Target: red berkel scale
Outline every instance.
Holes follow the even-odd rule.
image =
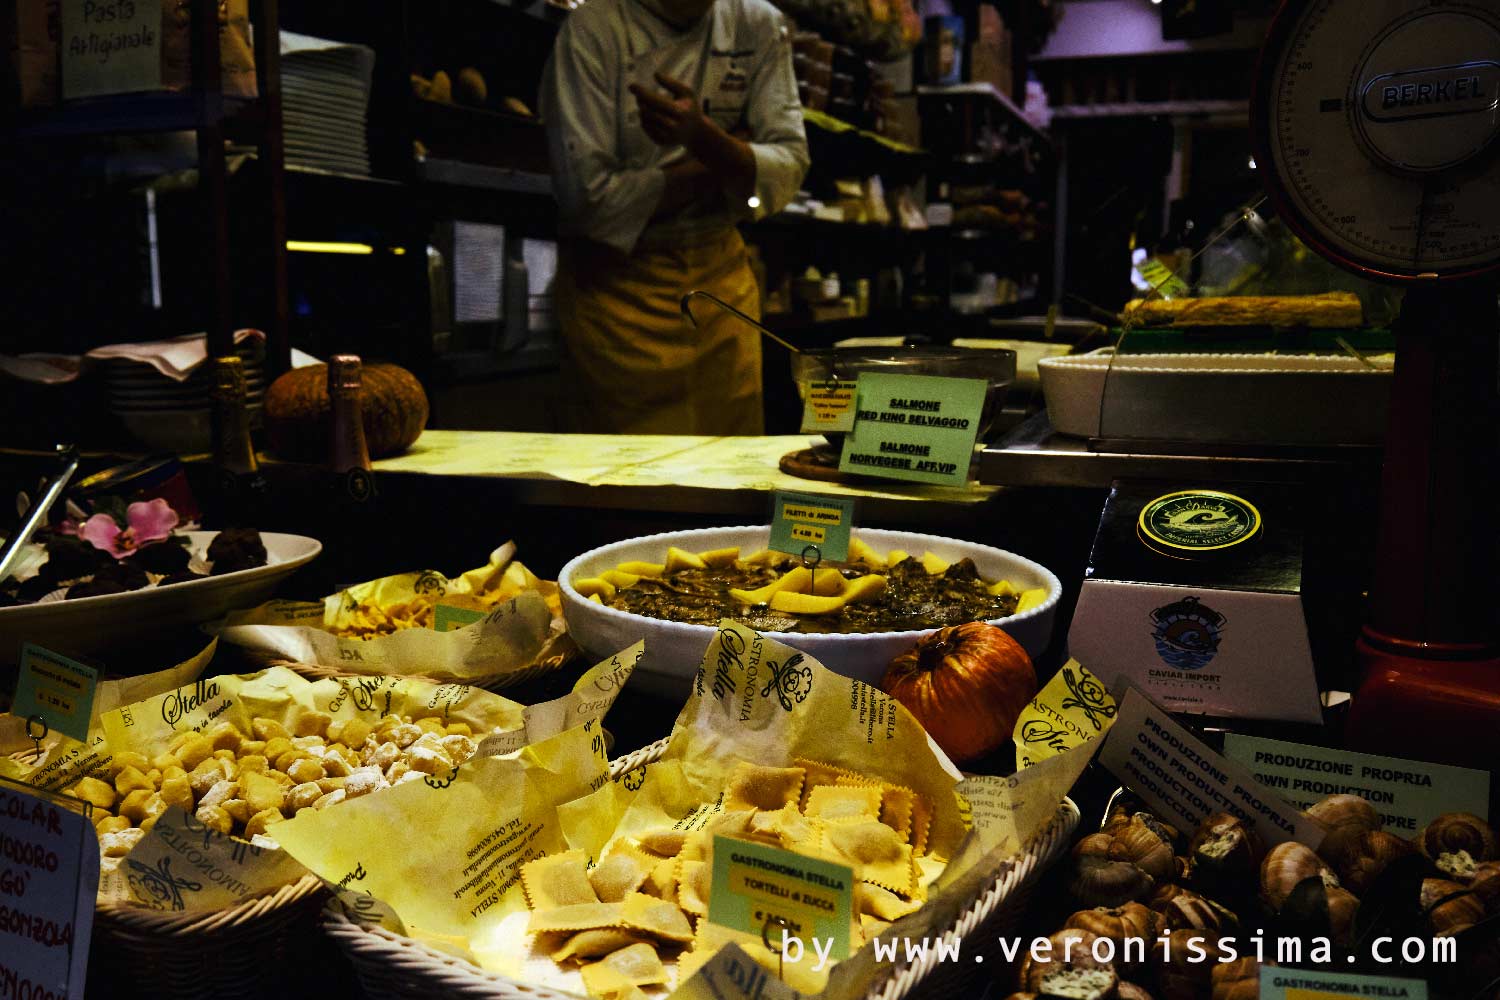
[[[1379,532],[1368,620],[1357,646],[1361,672],[1345,736],[1351,748],[1492,768],[1500,764],[1500,488],[1500,332],[1495,279],[1500,264],[1500,0],[1421,2],[1417,0],[1286,0],[1275,15],[1262,51],[1251,115],[1257,159],[1279,213],[1311,248],[1347,270],[1407,289],[1396,330],[1397,357],[1382,478]]]

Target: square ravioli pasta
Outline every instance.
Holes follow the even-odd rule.
[[[533,950],[564,968],[577,970],[589,995],[613,999],[636,991],[662,996],[669,985],[680,984],[726,943],[734,939],[761,962],[774,963],[774,954],[707,921],[711,900],[714,838],[720,835],[763,844],[849,866],[856,878],[851,946],[856,947],[924,904],[926,887],[921,873],[941,870],[942,860],[925,856],[925,834],[933,813],[932,804],[913,790],[817,761],[797,759],[785,768],[740,761],[729,772],[718,799],[692,810],[678,824],[616,836],[593,864],[582,849],[537,857],[521,866],[521,878],[530,912],[526,929],[535,936]]]
[[[336,720],[322,712],[304,712],[285,725],[272,719],[254,719],[249,733],[224,720],[200,732],[189,730],[177,734],[153,756],[134,750],[118,752],[101,768],[77,781],[65,794],[90,804],[105,870],[113,870],[170,807],[177,807],[212,831],[261,846],[275,847],[274,825],[307,809],[322,809],[402,783],[448,773],[477,753],[478,742],[468,724],[427,717],[387,716],[373,723],[360,719]]]

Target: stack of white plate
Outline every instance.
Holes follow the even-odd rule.
[[[210,449],[212,428],[211,373],[209,365],[200,363],[182,382],[167,376],[151,365],[127,359],[114,358],[105,361],[103,375],[110,410],[133,436],[152,448],[181,453],[203,452]],[[246,338],[234,350],[244,360],[247,388],[247,402],[252,422],[258,422],[268,381],[265,365],[264,341],[259,338]]]
[[[365,176],[370,174],[366,126],[370,85],[374,56],[372,49],[282,31],[281,79],[283,95],[285,161],[289,164]]]

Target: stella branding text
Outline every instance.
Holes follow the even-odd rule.
[[[174,726],[187,715],[203,706],[211,699],[217,696],[219,692],[218,685],[211,680],[206,681],[200,679],[190,688],[181,688],[167,695],[162,702],[161,712],[163,720],[170,726]]]

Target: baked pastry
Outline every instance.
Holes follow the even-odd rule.
[[[1123,314],[1126,322],[1138,327],[1269,326],[1282,327],[1357,328],[1363,324],[1362,304],[1352,292],[1329,292],[1303,296],[1243,296],[1145,300],[1135,299],[1127,303]]]

